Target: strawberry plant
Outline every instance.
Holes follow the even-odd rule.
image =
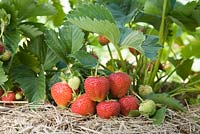
[[[166,107],[171,109],[184,111],[182,100],[186,100],[189,104],[198,103],[198,95],[200,92],[200,69],[192,69],[200,57],[199,52],[200,32],[199,28],[200,22],[200,1],[191,1],[183,4],[179,1],[173,0],[104,0],[70,1],[71,10],[69,13],[65,13],[59,0],[42,0],[38,1],[32,0],[0,0],[0,7],[0,85],[4,92],[12,90],[15,88],[22,88],[26,99],[30,102],[40,102],[49,101],[54,104],[65,106],[71,103],[72,112],[84,115],[95,114],[95,104],[93,101],[97,101],[96,111],[99,116],[103,118],[109,118],[113,116],[117,116],[120,112],[120,106],[125,107],[121,112],[124,115],[132,115],[135,113],[153,118],[158,125],[165,119]],[[58,90],[70,89],[68,93],[64,92],[60,95],[54,95]],[[61,83],[61,81],[65,81],[64,89],[62,86],[54,87],[56,83]],[[84,92],[88,97],[81,97],[76,100],[77,95],[85,96]],[[126,99],[129,96],[135,95],[137,99],[133,97]],[[104,115],[107,107],[110,111]],[[110,101],[117,98],[120,101]],[[91,104],[91,109],[85,106]],[[141,105],[137,100],[141,100]],[[54,88],[56,91],[51,92]],[[64,101],[60,99],[63,97]]]

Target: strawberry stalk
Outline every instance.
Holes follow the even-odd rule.
[[[166,26],[165,19],[165,15],[167,6],[167,2],[169,1],[165,0],[164,0],[163,7],[162,18],[160,28],[159,34],[160,40],[158,41],[162,44],[164,44],[165,40],[165,30]],[[155,64],[154,66],[148,82],[150,84],[148,85],[153,85],[153,83],[157,73],[161,59],[163,51],[163,49],[161,49],[161,51],[159,53],[158,59]]]
[[[126,72],[127,72],[127,70],[125,62],[123,59],[120,49],[117,45],[114,45],[116,49],[121,62],[122,66],[122,70]]]
[[[142,102],[144,101],[137,93],[132,90],[131,89],[131,93],[134,95]]]
[[[114,68],[115,71],[115,68],[113,56],[109,45],[107,45],[107,48],[111,59],[111,63]]]

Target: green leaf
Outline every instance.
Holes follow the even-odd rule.
[[[144,9],[144,13],[149,14],[161,16],[162,14],[163,1],[157,0],[149,0],[145,2]]]
[[[153,124],[160,125],[164,122],[167,109],[164,107],[160,108],[160,109],[156,111],[155,115],[152,117],[153,121]]]
[[[137,1],[135,0],[131,0],[115,1],[117,0],[113,1],[108,0],[107,2],[106,0],[106,4],[108,8],[114,17],[117,23],[118,24],[123,26],[124,25],[130,22],[131,22],[132,19],[139,7],[140,7]],[[105,4],[105,1],[104,2]]]
[[[128,115],[130,117],[138,117],[140,114],[139,110],[131,110]]]
[[[156,94],[152,93],[148,95],[147,94],[146,98],[152,100],[157,103],[162,104],[163,104],[163,105],[175,110],[179,110],[183,111],[184,109],[183,105],[177,100],[172,97],[171,98],[168,94],[164,93],[160,93]]]
[[[65,44],[67,47],[67,51],[70,55],[70,53],[75,53],[75,52],[80,50],[81,47],[82,49],[84,38],[84,34],[81,30],[81,29],[73,25],[67,25],[66,27],[66,25],[59,30],[60,39],[64,45]]]
[[[23,20],[27,18],[39,16],[43,16],[54,15],[56,12],[56,10],[54,6],[49,3],[40,3],[34,0],[14,0],[9,4],[13,4],[14,8],[18,11],[18,18],[19,16],[20,20]]]
[[[180,67],[179,65],[176,69],[177,74],[184,80],[192,73],[191,68],[193,64],[193,59],[185,59],[187,60],[183,60],[180,65]]]
[[[56,14],[52,17],[54,26],[59,26],[63,23],[65,16],[65,14],[63,10],[63,6],[61,5],[60,0],[52,0],[53,4],[53,5],[56,9],[57,10]]]
[[[65,25],[61,28],[60,28],[58,33],[52,30],[46,31],[45,38],[47,44],[52,51],[59,57],[64,61],[67,62],[67,57],[68,55],[76,52],[80,50],[80,49],[83,45],[84,37],[84,33],[77,27],[73,25]]]
[[[26,37],[33,38],[34,38],[43,34],[43,32],[41,32],[38,28],[33,25],[31,25],[23,24],[19,26],[19,28],[23,33]]]
[[[46,85],[45,80],[44,71],[41,71],[41,73],[37,75],[30,69],[27,66],[23,65],[17,65],[12,71],[12,77],[15,82],[19,83],[21,88],[25,91],[25,95],[27,98],[29,102],[40,102],[45,100],[46,98]]]
[[[77,51],[77,52],[72,55],[72,56],[78,60],[83,66],[84,67],[90,67],[88,68],[92,67],[95,67],[97,64],[97,59],[95,58],[90,54],[84,51]]]
[[[186,88],[182,88],[173,93],[171,96],[175,96],[180,94],[191,93],[200,93],[200,88],[197,88],[190,87]],[[199,83],[200,83],[200,82],[199,81]]]
[[[145,2],[144,9],[144,13],[158,16],[162,16],[163,2],[164,4],[163,0],[148,0]],[[175,5],[176,5],[176,0],[168,0],[167,3],[166,11],[166,15],[173,10]]]
[[[77,18],[69,18],[68,21],[87,31],[93,32],[98,34],[103,35],[110,40],[113,44],[117,44],[119,41],[120,36],[120,32],[116,25],[115,24],[108,21],[107,20],[103,20],[91,19],[87,17],[81,17]]]
[[[24,51],[23,50],[17,53],[18,58],[22,64],[26,65],[27,66],[33,70],[34,72],[39,73],[40,71],[40,62],[36,56],[30,52]]]
[[[156,30],[159,30],[161,22],[161,17],[159,16],[148,14],[143,13],[145,12],[139,12],[134,19],[134,22],[145,22],[149,24],[153,25]]]
[[[46,32],[45,30],[45,40],[49,48],[60,58],[64,61],[66,62],[67,50],[67,49],[66,45],[62,44],[58,37],[58,33],[54,32],[56,31],[51,30],[47,30]]]
[[[58,60],[57,56],[55,56],[54,52],[49,48],[48,48],[46,53],[44,63],[43,62],[44,70],[47,70],[52,68],[52,67],[56,65],[56,63],[60,60]]]
[[[16,53],[18,48],[18,44],[20,41],[20,35],[19,31],[14,31],[14,29],[11,33],[11,31],[6,31],[4,34],[4,40],[6,47],[10,50],[12,54],[15,54]]]
[[[197,1],[191,1],[184,5],[180,3],[177,2],[175,8],[172,12],[170,17],[172,21],[173,21],[177,24],[183,28],[187,28],[186,29],[191,31],[195,31],[196,27],[200,26],[200,11],[199,2]]]
[[[185,46],[181,49],[181,53],[183,58],[189,58],[195,56],[196,58],[200,58],[200,52],[199,54],[200,46],[200,40],[197,40],[193,42],[189,42],[191,43],[189,44],[186,46]]]
[[[91,20],[95,19],[100,21],[101,20],[106,20],[112,23],[115,23],[115,21],[113,17],[107,8],[105,8],[105,6],[97,4],[83,4],[79,6],[74,10],[70,13],[68,17],[72,19],[79,17],[83,18],[87,17],[91,19]]]
[[[144,51],[145,56],[151,59],[151,60],[155,60],[157,58],[158,52],[162,47],[159,43],[158,45],[159,38],[157,36],[151,35],[147,35],[146,39],[145,40],[142,45],[142,47]]]
[[[43,63],[44,69],[45,70],[51,69],[54,65],[55,66],[58,61],[58,58],[53,51],[49,48],[44,40],[44,36],[43,35],[36,38],[32,39],[28,42],[28,45],[24,45],[23,47],[24,51],[31,52],[36,58],[37,56],[37,59],[42,65]]]
[[[3,66],[3,62],[0,61],[0,85],[3,85],[5,81],[6,82],[8,80],[7,76],[4,71]]]
[[[120,45],[120,46],[124,47],[128,47],[126,48],[130,47],[134,48],[139,51],[142,52],[143,52],[143,50],[141,46],[143,42],[145,39],[145,37],[142,32],[138,31],[131,31],[124,39]]]

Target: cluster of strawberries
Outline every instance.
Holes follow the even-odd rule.
[[[1,87],[0,92],[0,100],[3,101],[8,102],[12,101],[23,100],[25,96],[24,97],[24,93],[22,89],[20,89],[20,88],[14,91],[9,91],[5,92]]]
[[[74,113],[79,114],[84,116],[91,115],[97,113],[98,116],[102,118],[108,119],[114,116],[118,116],[121,112],[122,115],[127,116],[131,110],[135,110],[139,108],[139,101],[135,96],[131,95],[127,95],[129,89],[131,85],[131,80],[128,74],[127,74],[123,72],[116,72],[111,74],[107,77],[103,76],[91,76],[86,78],[84,82],[84,85],[85,93],[74,99],[73,96],[73,92],[75,92],[73,89],[71,82],[59,82],[54,84],[51,88],[51,94],[53,98],[57,105],[61,107],[65,107],[71,104],[71,111]],[[109,100],[105,98],[107,98],[109,93],[111,94],[113,98],[117,98],[114,100]],[[78,83],[74,81],[75,85]],[[73,88],[75,89],[78,87]]]

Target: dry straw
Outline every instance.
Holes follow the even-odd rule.
[[[110,120],[101,119],[95,115],[86,117],[76,115],[70,112],[70,110],[62,110],[57,108],[52,105],[48,104],[36,106],[38,108],[34,110],[31,110],[35,105],[26,104],[26,105],[14,107],[15,108],[8,108],[1,110],[0,115],[1,116],[0,123],[1,125],[0,130],[0,134],[61,134],[120,134],[200,134],[200,106],[189,107],[188,112],[184,113],[175,112],[171,110],[168,110],[166,119],[163,125],[159,126],[153,125],[152,122],[142,117],[132,118],[134,117],[120,117],[109,119]]]

